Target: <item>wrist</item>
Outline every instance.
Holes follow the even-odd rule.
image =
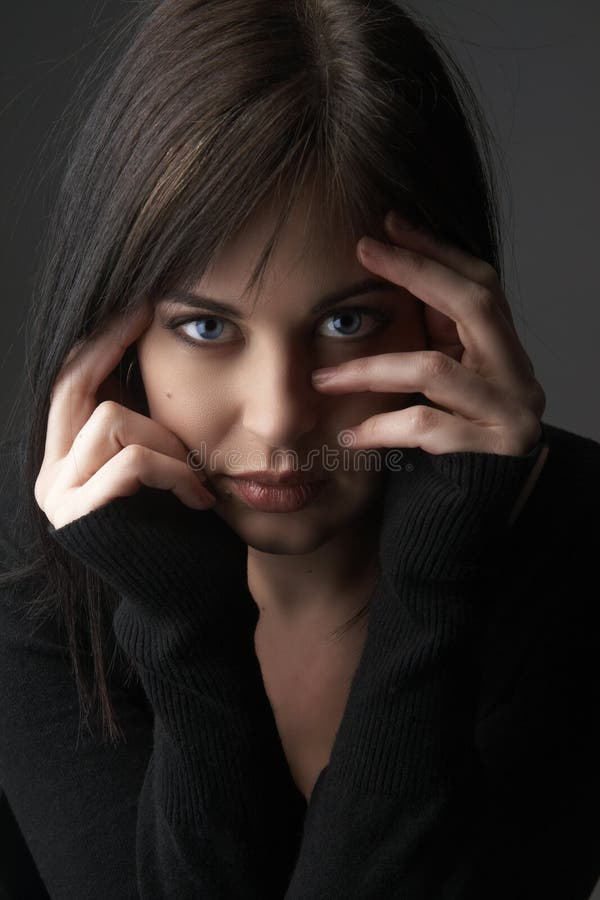
[[[386,495],[381,535],[382,558],[393,561],[391,575],[395,584],[402,578],[416,578],[428,581],[473,579],[492,572],[501,555],[495,551],[510,526],[510,516],[535,470],[543,453],[545,443],[541,442],[523,456],[516,456],[464,451],[430,455],[419,448],[410,450],[410,465],[391,475]]]
[[[189,632],[193,623],[198,637],[210,634],[219,623],[231,628],[245,621],[250,626],[258,613],[247,588],[247,546],[213,510],[193,510],[186,506],[172,493],[143,486],[136,494],[117,498],[58,529],[49,526],[48,531],[64,548],[121,594],[139,615],[163,628]]]

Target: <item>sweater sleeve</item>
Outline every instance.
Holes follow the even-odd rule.
[[[524,457],[468,452],[431,455],[417,449],[404,470],[390,475],[380,540],[381,576],[371,600],[367,637],[327,766],[321,772],[310,797],[299,856],[285,896],[286,900],[368,898],[372,900],[468,900],[492,896],[492,884],[479,869],[481,828],[486,812],[484,781],[474,737],[479,681],[476,648],[487,622],[488,597],[502,562],[501,544],[510,518],[539,457],[540,445]]]
[[[264,900],[282,897],[297,851],[306,802],[291,778],[254,649],[254,628],[259,614],[246,582],[246,546],[214,511],[192,511],[170,493],[143,487],[136,495],[117,499],[56,530],[49,524],[49,533],[74,556],[97,572],[123,596],[112,621],[117,642],[135,663],[154,713],[153,747],[138,801],[136,849],[138,891],[143,900],[166,897]]]

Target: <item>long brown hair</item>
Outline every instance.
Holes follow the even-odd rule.
[[[105,735],[115,741],[121,733],[110,698],[106,644],[111,614],[118,600],[106,584],[63,551],[47,533],[47,520],[35,501],[33,487],[42,464],[51,386],[70,347],[102,328],[115,311],[134,308],[144,297],[164,294],[176,284],[191,287],[219,249],[267,202],[280,214],[248,285],[250,291],[260,284],[283,227],[299,199],[310,195],[315,227],[306,229],[306,251],[333,249],[340,230],[357,240],[365,233],[386,241],[382,216],[391,207],[492,264],[501,277],[502,256],[493,153],[498,149],[467,79],[435,33],[394,0],[169,0],[138,6],[127,20],[127,43],[115,65],[102,71],[103,82],[69,149],[57,203],[50,216],[40,272],[28,314],[26,376],[20,403],[25,412],[15,534],[25,535],[17,558],[6,562],[0,583],[20,583],[31,616],[56,615],[65,630],[84,716],[98,701]]]

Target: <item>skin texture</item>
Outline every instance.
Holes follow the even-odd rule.
[[[196,293],[230,302],[251,315],[246,321],[220,318],[168,296],[158,300],[153,322],[137,343],[139,364],[151,416],[173,432],[191,449],[203,449],[207,486],[218,499],[214,508],[248,544],[248,583],[265,619],[278,628],[325,642],[325,634],[344,623],[363,604],[376,576],[376,528],[383,474],[382,465],[368,467],[351,462],[354,451],[343,457],[337,434],[374,414],[399,408],[411,402],[413,392],[361,392],[328,398],[311,383],[311,371],[373,354],[425,348],[421,303],[403,287],[352,297],[333,309],[315,316],[309,310],[324,294],[370,277],[385,282],[363,267],[357,257],[355,244],[340,239],[338,254],[329,260],[300,258],[298,248],[305,223],[301,206],[284,234],[269,270],[267,280],[258,296],[241,296],[272,222],[267,212],[230,243],[194,287]],[[331,478],[326,495],[294,513],[269,513],[251,509],[229,491],[222,475],[257,468],[304,468],[313,451],[312,471]],[[341,322],[334,316],[359,306],[385,310],[392,322],[383,327],[366,313]],[[187,315],[196,319],[180,325],[177,332],[198,342],[198,347],[185,344],[164,324]],[[217,338],[204,337],[211,325]],[[330,449],[330,463],[324,455],[324,447]]]

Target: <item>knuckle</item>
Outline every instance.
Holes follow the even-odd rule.
[[[537,419],[541,419],[542,416],[546,408],[547,399],[546,394],[541,384],[536,379],[531,386],[529,394],[530,398],[529,403],[530,407],[534,410]]]
[[[101,424],[106,426],[112,423],[116,417],[117,413],[122,414],[123,411],[123,407],[115,401],[111,399],[102,400],[95,409],[93,415],[94,419],[99,419]]]
[[[491,264],[483,260],[477,265],[476,275],[476,279],[484,286],[489,289],[493,290],[499,285],[499,277],[497,271]]]
[[[44,493],[42,480],[41,475],[38,475],[34,485],[34,497],[37,504],[43,510],[43,505]]]
[[[424,374],[428,377],[438,379],[443,378],[447,378],[456,365],[455,361],[441,351],[425,351],[423,361]]]
[[[495,311],[496,301],[494,292],[484,285],[479,284],[475,284],[472,289],[471,294],[471,302],[478,312],[482,312],[485,314],[490,314]]]
[[[125,446],[120,452],[120,454],[123,464],[136,470],[142,467],[147,461],[151,452],[148,447],[146,447],[140,444],[133,443]]]
[[[415,432],[420,433],[426,432],[433,427],[435,420],[435,411],[430,407],[423,405],[418,405],[412,408],[412,413],[410,418],[412,427]]]

